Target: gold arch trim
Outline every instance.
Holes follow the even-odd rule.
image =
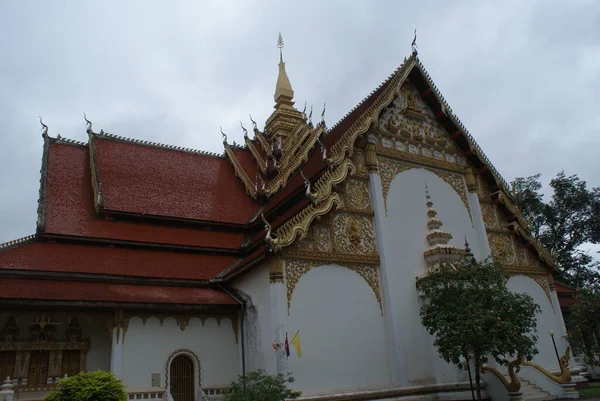
[[[435,174],[444,181],[451,186],[460,198],[468,212],[472,223],[473,222],[471,209],[468,201],[466,185],[464,181],[464,177],[460,174],[434,169],[429,167],[412,165],[391,159],[385,158],[381,158],[379,164],[379,173],[381,178],[384,202],[385,212],[387,217],[387,200],[391,184],[394,178],[400,173],[411,169],[422,168]]]
[[[324,266],[335,262],[326,261],[289,259],[291,260],[286,260],[285,272],[286,278],[288,315],[289,315],[293,293],[295,288],[301,277],[314,268]],[[382,317],[383,313],[378,272],[378,266],[374,265],[351,263],[345,263],[343,264],[336,264],[336,266],[344,267],[353,271],[359,274],[371,288],[378,302]]]

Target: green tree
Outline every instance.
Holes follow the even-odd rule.
[[[45,397],[45,401],[127,401],[127,394],[123,385],[120,380],[116,379],[112,372],[98,371],[92,372],[83,372],[71,377],[61,379],[55,391],[51,392]]]
[[[550,181],[550,186],[553,191],[549,202],[544,201],[540,179],[540,174],[524,178],[520,177],[511,183],[511,189],[517,205],[532,225],[533,234],[555,259],[558,266],[557,278],[562,281],[578,289],[588,286],[600,286],[600,275],[597,269],[598,264],[588,252],[582,251],[580,247],[587,243],[600,244],[600,188],[588,189],[586,182],[579,179],[576,175],[567,176],[561,171],[555,178]]]
[[[569,328],[568,333],[568,341],[573,348],[574,354],[583,356],[585,363],[591,366],[600,366],[600,361],[598,358],[600,355],[600,291],[582,290],[576,298],[580,301],[570,306],[570,312],[567,324]]]
[[[225,397],[225,401],[279,401],[295,399],[301,396],[301,392],[293,391],[288,388],[288,384],[294,382],[293,376],[280,374],[274,376],[266,374],[264,370],[258,370],[245,375],[239,376],[238,380],[232,383],[230,389]]]
[[[507,277],[500,266],[488,261],[478,263],[471,259],[468,264],[443,264],[433,269],[416,284],[425,297],[425,302],[420,310],[422,323],[431,335],[435,336],[434,344],[443,359],[461,368],[461,356],[474,362],[477,397],[481,401],[480,378],[481,369],[490,356],[500,364],[506,365],[519,354],[530,361],[536,353],[536,313],[541,310],[530,295],[511,292],[505,285]]]

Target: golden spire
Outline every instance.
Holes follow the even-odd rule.
[[[282,48],[284,47],[284,43],[280,31],[279,33],[277,47],[279,48],[280,52],[279,72],[274,97],[276,103],[275,108],[277,109],[281,107],[291,108],[294,103],[293,101],[294,93],[290,82],[285,69],[285,64],[282,57]]]

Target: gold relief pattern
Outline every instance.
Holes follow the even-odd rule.
[[[288,314],[289,314],[293,292],[301,277],[312,269],[316,267],[327,265],[332,262],[313,260],[301,260],[292,259],[287,260],[285,268],[286,272],[287,300]],[[372,289],[379,305],[382,316],[383,314],[377,265],[370,265],[349,263],[340,266],[354,271],[362,277]]]
[[[491,189],[489,185],[482,176],[478,176],[477,178],[478,180],[479,196],[481,200],[488,201],[491,199],[492,193]]]
[[[327,226],[319,225],[314,228],[314,243],[318,251],[323,252],[327,252],[331,251],[331,244],[329,228]]]
[[[333,241],[336,249],[342,252],[356,254],[376,254],[375,238],[372,220],[369,216],[362,216],[344,213],[337,213],[333,219],[332,226],[332,231],[334,235]]]
[[[491,248],[492,256],[499,261],[504,265],[511,265],[515,264],[516,260],[515,254],[512,243],[510,234],[488,233],[488,237],[489,243]]]
[[[484,222],[486,228],[498,228],[498,223],[496,217],[496,212],[494,204],[485,203],[481,203],[481,209]]]
[[[346,182],[345,201],[345,206],[355,209],[362,210],[370,210],[370,203],[368,185],[367,181],[361,180],[351,179]]]
[[[499,225],[499,228],[504,229],[506,230],[509,224],[509,222],[504,213],[500,210],[499,209],[497,205],[494,205],[494,210],[495,210]]]
[[[359,176],[368,176],[368,171],[366,166],[365,157],[364,151],[361,149],[355,149],[354,153],[351,158],[352,162],[353,162],[355,167],[356,167],[356,174]]]
[[[512,241],[515,245],[515,249],[517,257],[517,264],[523,266],[527,265],[526,250],[526,249],[523,244],[519,241],[517,240]]]

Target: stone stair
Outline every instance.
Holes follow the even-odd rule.
[[[532,383],[524,379],[520,379],[521,383],[522,401],[541,401],[554,400],[558,398],[543,390]]]

